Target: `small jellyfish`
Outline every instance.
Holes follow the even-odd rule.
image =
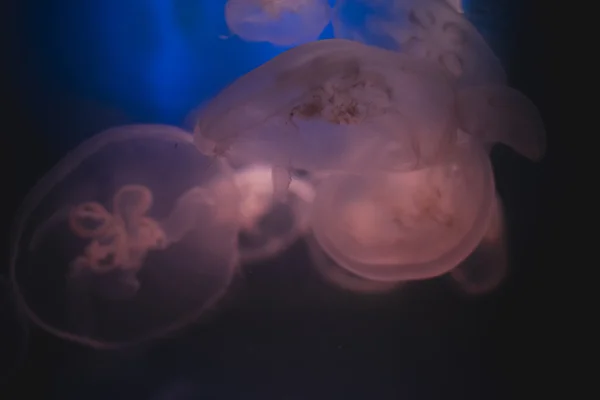
[[[459,90],[457,96],[457,106],[460,128],[470,135],[479,139],[485,144],[489,145],[499,142],[508,146],[521,155],[535,161],[542,159],[546,150],[546,134],[544,124],[538,109],[527,97],[518,91],[507,86],[495,85],[475,87]]]
[[[315,238],[326,253],[342,267],[363,278],[386,282],[394,282],[429,278],[445,274],[461,262],[473,251],[484,235],[491,215],[494,195],[494,179],[489,159],[481,146],[471,141],[466,141],[459,146],[448,161],[437,166],[410,172],[378,175],[342,174],[333,175],[320,183],[314,204],[311,224]]]
[[[439,64],[461,87],[490,84],[505,84],[507,80],[506,74],[499,60],[474,26],[445,0],[338,0],[334,9],[332,18],[335,38],[344,38],[397,51],[419,58],[429,59]]]
[[[225,16],[227,25],[232,33],[246,41],[255,42],[269,42],[278,46],[293,46],[298,45],[316,40],[329,23],[331,10],[328,4],[328,0],[229,0],[225,6]]]
[[[274,257],[282,253],[308,230],[310,206],[314,197],[314,190],[309,182],[295,177],[291,181],[289,189],[284,198],[273,198],[274,189],[271,177],[272,168],[264,165],[253,165],[238,169],[235,173],[234,181],[240,194],[240,231],[238,240],[240,259],[241,263],[251,263]]]
[[[504,214],[502,208],[501,200],[498,197],[495,202],[492,217],[489,223],[488,229],[481,242],[472,254],[458,266],[450,271],[449,276],[461,292],[470,295],[480,295],[490,293],[499,287],[505,279],[508,272],[508,255],[505,235]]]
[[[237,80],[198,112],[194,131],[196,144],[202,153],[214,157],[223,157],[232,162],[244,165],[263,164],[286,170],[302,169],[311,172],[334,171],[408,171],[439,162],[454,144],[456,137],[455,91],[452,83],[437,65],[426,60],[419,60],[394,52],[342,39],[331,39],[311,43],[288,50]],[[290,181],[283,173],[277,173],[278,186]]]
[[[201,155],[196,149],[191,135],[177,128],[163,125],[130,125],[107,130],[86,141],[61,160],[29,193],[15,221],[10,262],[12,286],[20,305],[34,324],[59,337],[96,348],[115,348],[166,335],[194,321],[223,295],[232,279],[237,261],[238,196],[229,167]]]
[[[384,282],[369,280],[356,275],[341,267],[330,257],[323,251],[312,235],[309,235],[304,238],[308,248],[311,265],[325,281],[340,289],[361,294],[375,294],[386,293],[398,288],[401,284],[397,282]]]

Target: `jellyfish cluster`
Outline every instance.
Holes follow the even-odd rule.
[[[219,302],[242,267],[280,256],[298,241],[304,241],[312,263],[324,280],[348,290],[371,293],[392,291],[412,281],[448,276],[468,293],[484,293],[497,287],[506,273],[502,203],[496,192],[489,152],[497,142],[536,162],[545,152],[545,130],[537,107],[519,91],[509,87],[501,63],[456,3],[439,0],[338,0],[332,8],[326,0],[228,0],[224,12],[230,29],[245,41],[264,41],[292,47],[233,82],[190,114],[185,128],[154,124],[121,126],[99,133],[68,154],[29,192],[16,219],[11,248],[11,282],[17,299],[31,321],[56,336],[97,348],[117,347],[167,335],[195,321]],[[327,24],[333,23],[335,39],[316,40]]]

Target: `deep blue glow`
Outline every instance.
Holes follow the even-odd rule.
[[[47,29],[40,29],[36,34],[49,36],[41,40],[48,48],[45,60],[66,85],[89,97],[99,99],[122,110],[135,119],[156,122],[179,124],[188,112],[203,101],[208,99],[236,78],[267,61],[287,49],[266,43],[247,43],[236,37],[222,38],[230,35],[224,19],[225,0],[87,0],[62,2],[59,9],[46,17]],[[321,38],[332,38],[332,30],[329,26]]]

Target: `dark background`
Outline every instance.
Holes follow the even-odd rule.
[[[301,242],[284,258],[246,270],[218,310],[205,321],[159,343],[125,351],[95,352],[56,339],[33,328],[25,362],[0,398],[12,399],[365,399],[517,399],[543,395],[553,339],[550,328],[552,292],[546,282],[560,256],[551,252],[556,234],[556,184],[560,179],[557,166],[563,157],[549,108],[553,97],[548,88],[547,48],[548,18],[532,0],[470,0],[472,19],[505,63],[512,84],[536,102],[548,126],[548,156],[539,164],[532,164],[500,146],[493,153],[498,190],[505,202],[511,261],[510,277],[497,292],[476,299],[458,294],[444,277],[416,284],[388,295],[366,296],[344,292],[323,284],[311,270]],[[190,110],[229,81],[282,51],[267,45],[245,44],[234,38],[224,42],[216,36],[227,33],[222,22],[222,0],[145,0],[125,1],[27,0],[3,3],[8,39],[2,59],[6,120],[0,140],[5,167],[2,221],[4,243],[8,243],[9,225],[23,196],[52,165],[81,141],[110,126],[135,122],[180,124]],[[167,3],[174,3],[172,21],[177,21],[178,32],[163,19]],[[4,347],[15,349],[7,340]],[[8,265],[0,265],[3,275]]]

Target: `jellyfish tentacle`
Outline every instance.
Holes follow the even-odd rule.
[[[68,219],[71,230],[77,235],[83,238],[93,238],[103,236],[113,223],[113,217],[100,203],[92,202],[85,202],[74,207],[70,210]],[[85,222],[95,222],[96,226],[89,227],[85,226]]]

